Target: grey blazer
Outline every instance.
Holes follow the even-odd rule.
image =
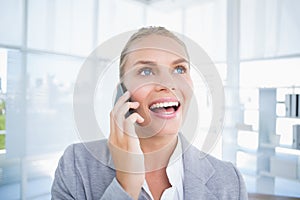
[[[107,140],[94,141],[96,142],[75,144],[71,145],[65,150],[64,154],[60,160],[55,173],[55,178],[52,187],[52,199],[76,199],[81,200],[85,199],[90,200],[109,200],[113,199],[120,200],[130,200],[132,199],[123,189],[115,178],[115,172],[109,150],[107,146]],[[226,199],[230,200],[239,199],[247,199],[247,194],[244,182],[239,172],[231,163],[220,161],[213,157],[203,153],[191,145],[181,136],[181,143],[184,150],[188,145],[187,149],[183,154],[184,176],[184,200],[199,200],[203,199],[208,200]],[[145,200],[150,199],[147,193],[142,189],[138,200]]]

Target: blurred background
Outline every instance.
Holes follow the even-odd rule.
[[[0,0],[0,199],[50,199],[50,190],[58,160],[68,145],[79,141],[73,115],[73,91],[77,75],[85,59],[99,44],[120,33],[149,25],[162,26],[187,36],[199,44],[208,54],[214,62],[220,74],[225,88],[226,102],[226,117],[222,136],[212,153],[216,157],[234,163],[242,173],[249,193],[258,193],[274,195],[300,197],[300,67],[300,1],[296,0]]]

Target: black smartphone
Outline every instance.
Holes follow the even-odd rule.
[[[117,86],[117,92],[114,104],[116,104],[116,103],[118,100],[127,90],[123,83],[119,83]],[[126,113],[125,117],[127,117],[134,112],[134,109],[129,109],[129,111],[130,112]],[[130,100],[131,99],[127,100],[130,101]]]
[[[117,92],[114,104],[115,105],[118,100],[127,90],[122,83],[119,83],[117,86]]]

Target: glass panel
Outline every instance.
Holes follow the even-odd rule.
[[[15,45],[21,45],[22,41],[22,11],[22,5],[21,0],[0,0],[0,44]]]
[[[240,101],[242,105],[245,110],[258,110],[259,106],[259,90],[256,88],[241,88],[239,92],[240,92]]]
[[[182,33],[183,29],[182,31],[182,13],[180,9],[173,11],[175,10],[169,10],[167,11],[161,10],[155,7],[148,7],[147,10],[147,26],[151,26],[149,25],[156,26],[163,26],[170,30],[177,31],[175,32]]]
[[[300,86],[300,81],[298,72],[300,64],[300,58],[295,58],[293,59],[267,60],[263,61],[245,62],[241,63],[240,76],[240,83],[241,87],[284,87],[296,85],[294,86]]]
[[[21,199],[21,192],[25,185],[37,194],[41,194],[39,189],[41,185],[41,181],[36,178],[39,176],[44,176],[43,179],[47,179],[49,184],[51,180],[40,173],[40,167],[35,167],[28,162],[24,166],[24,157],[26,153],[27,138],[26,137],[26,93],[25,80],[26,74],[24,62],[26,59],[25,55],[18,51],[8,50],[7,57],[8,55],[7,81],[6,110],[6,151],[0,154],[0,171],[1,175],[0,184],[1,185],[0,190],[1,197],[5,199]],[[35,178],[36,180],[39,184],[34,185],[28,184],[26,178],[30,179]],[[25,196],[29,197],[27,192],[23,189]],[[27,174],[26,169],[27,165],[30,173]],[[31,189],[35,186],[35,190]]]
[[[6,149],[5,145],[6,131],[6,114],[5,116],[6,110],[6,104],[5,100],[7,83],[7,51],[4,49],[0,49],[0,154],[5,153],[5,149]]]
[[[11,157],[19,156],[23,156],[25,151],[25,143],[24,145],[25,137],[25,91],[25,84],[24,73],[23,69],[24,69],[23,61],[24,57],[21,53],[22,52],[9,50],[7,56],[8,56],[7,71],[7,85],[6,108],[6,156]]]
[[[7,83],[7,53],[6,49],[0,49],[0,94],[2,93],[6,93]]]
[[[252,1],[246,0],[241,0],[241,7],[241,57],[244,59],[248,59],[268,57],[300,53],[300,37],[299,39],[300,31],[300,13],[297,11],[300,6],[300,2],[296,0],[287,0],[275,1],[269,0],[265,1],[257,0]]]
[[[223,83],[223,85],[226,85],[227,75],[227,64],[221,63],[215,63],[215,67],[216,67],[219,74]]]
[[[77,140],[77,134],[75,130],[73,118],[73,93],[75,81],[83,60],[69,57],[49,55],[45,54],[28,54],[27,63],[27,110],[26,123],[27,131],[26,135],[27,143],[27,154],[31,155],[63,150],[65,146]]]
[[[253,154],[245,153],[247,152],[238,151],[237,154],[237,167],[243,172],[246,174],[255,174],[255,173],[257,166],[257,159],[258,159],[257,155]]]
[[[283,1],[279,1],[279,5],[277,6],[280,8],[279,15],[280,13],[279,23],[278,21],[279,26],[276,31],[278,31],[279,38],[277,50],[279,51],[278,54],[281,55],[300,53],[300,37],[299,39],[300,31],[300,12],[299,14],[300,1],[296,0],[285,0]]]
[[[45,0],[37,1],[29,0],[28,21],[28,46],[31,48],[43,49],[47,50],[80,55],[86,55],[93,49],[93,33],[92,35],[93,27],[93,0],[84,1],[80,0],[73,1],[69,0],[55,1],[49,1]]]
[[[47,5],[47,0],[42,0],[38,1],[29,1],[28,12],[28,47],[32,48],[36,48],[53,50],[54,48],[54,35],[53,31],[54,29],[53,16],[49,13],[54,13],[54,11],[53,6],[48,5],[50,2]]]
[[[132,1],[114,0],[100,0],[99,2],[98,35],[98,45],[114,35],[127,31],[129,31],[140,28],[144,25],[144,12],[143,5],[140,3]]]
[[[227,20],[226,11],[226,1],[212,1],[208,3],[204,3],[190,7],[186,8],[186,15],[185,24],[186,30],[185,34],[190,37],[200,45],[203,46],[202,47],[214,61],[224,61],[226,57],[226,18]]]
[[[253,150],[257,150],[258,146],[258,134],[257,132],[247,131],[238,131],[238,139],[237,137],[238,145],[241,146],[243,148],[245,148]]]
[[[8,155],[13,156],[34,155],[53,152],[62,150],[71,143],[77,140],[77,136],[74,125],[73,118],[73,107],[72,102],[74,85],[77,74],[83,60],[69,57],[49,55],[45,54],[31,54],[23,55],[19,53],[10,52],[8,58],[8,69],[7,127],[7,150]],[[25,65],[21,64],[27,59],[27,71]]]

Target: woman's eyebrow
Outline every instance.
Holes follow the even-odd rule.
[[[157,63],[153,61],[141,60],[138,61],[133,64],[133,66],[138,65],[140,64],[145,65],[157,66]]]
[[[172,62],[173,66],[174,65],[181,63],[189,63],[186,59],[182,58],[180,58]]]
[[[133,66],[140,65],[156,66],[158,65],[157,62],[153,61],[145,60],[140,60],[136,61],[133,65]],[[189,63],[186,59],[182,58],[180,58],[172,62],[172,65],[175,65],[181,63]]]

